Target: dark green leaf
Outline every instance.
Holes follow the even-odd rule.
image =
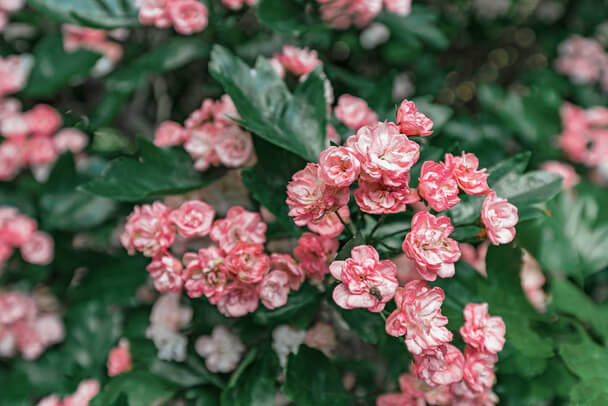
[[[270,310],[261,305],[253,315],[253,320],[257,323],[264,325],[271,324],[286,323],[288,322],[293,324],[294,320],[301,319],[303,315],[306,317],[303,328],[305,328],[316,314],[316,310],[320,303],[320,298],[321,294],[318,289],[307,283],[302,285],[298,291],[291,291],[286,304],[276,309]]]
[[[137,17],[137,12],[134,1],[117,0],[29,0],[28,4],[52,18],[62,22],[108,29],[123,27],[127,27],[139,25]]]
[[[386,25],[394,36],[400,40],[407,42],[411,42],[411,37],[418,39],[435,48],[440,49],[445,48],[449,43],[448,39],[441,31],[438,27],[442,26],[437,21],[437,15],[428,9],[422,6],[414,6],[410,14],[404,17],[391,12],[382,12],[377,18],[378,21]]]
[[[372,344],[377,344],[385,334],[385,329],[384,322],[379,314],[371,312],[366,309],[344,309],[336,306],[336,308],[344,320],[348,325],[350,329],[356,332],[362,340]]]
[[[174,395],[178,388],[169,382],[146,371],[137,371],[133,370],[119,375],[113,378],[106,384],[101,392],[91,401],[91,406],[101,406],[110,405],[118,400],[121,395],[125,394],[129,402],[129,406],[149,406],[153,404],[162,404]]]

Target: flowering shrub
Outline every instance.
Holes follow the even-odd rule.
[[[604,379],[608,372],[606,305],[608,254],[608,8],[595,1],[427,0],[0,0],[0,404],[41,406],[212,405],[385,406],[608,405]]]

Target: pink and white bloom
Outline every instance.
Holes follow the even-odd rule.
[[[497,245],[510,243],[514,239],[516,232],[515,227],[519,220],[517,207],[511,204],[505,199],[497,197],[495,192],[491,192],[484,201],[482,206],[481,217],[482,221],[486,228],[487,234],[492,244]]]
[[[77,388],[76,392],[70,396],[66,397],[62,402],[62,406],[88,406],[89,402],[99,393],[100,389],[100,385],[98,381],[94,379],[90,379],[81,382]]]
[[[18,140],[6,139],[0,146],[0,180],[9,180],[15,177],[22,166],[25,162],[25,152],[23,142]]]
[[[372,125],[378,121],[378,115],[372,110],[371,110],[365,100],[348,94],[344,94],[338,99],[338,103],[334,110],[334,113],[338,119],[348,127],[355,130],[367,125]]]
[[[294,46],[286,45],[283,48],[281,53],[275,55],[275,56],[285,69],[294,75],[299,76],[303,76],[308,74],[321,64],[316,51],[305,48],[299,48]]]
[[[129,346],[129,342],[125,339],[121,339],[118,346],[114,347],[110,352],[108,358],[107,364],[108,376],[112,377],[123,373],[129,371],[132,367],[132,359]]]
[[[258,296],[256,286],[253,284],[244,283],[239,281],[236,281],[229,284],[217,304],[219,312],[228,317],[241,317],[256,310],[258,306]]]
[[[88,143],[88,139],[86,135],[81,131],[77,129],[73,128],[65,128],[57,132],[53,137],[53,142],[54,142],[56,151],[60,154],[64,152],[69,150],[74,154],[79,154],[84,150]]]
[[[460,329],[460,333],[464,341],[473,348],[483,352],[495,354],[501,351],[504,345],[506,328],[502,318],[498,316],[491,317],[488,313],[488,303],[476,304],[470,303],[465,306],[464,313],[465,323]]]
[[[300,265],[296,264],[294,260],[290,255],[286,254],[272,253],[270,257],[271,263],[271,272],[276,271],[282,271],[287,274],[289,287],[294,290],[298,290],[306,278],[306,272]]]
[[[319,173],[319,164],[308,163],[305,168],[295,173],[292,178],[287,187],[287,197],[286,202],[290,209],[289,216],[294,217],[295,224],[302,226],[311,222],[318,223],[328,214],[334,212],[348,203],[350,196],[349,187],[337,187],[327,186],[323,181]]]
[[[265,275],[263,279],[258,286],[258,293],[261,301],[264,306],[269,309],[273,309],[286,305],[290,289],[289,284],[289,277],[286,272],[278,270],[274,270]]]
[[[420,200],[420,199],[415,189],[410,189],[406,182],[403,186],[388,186],[380,182],[374,182],[358,181],[359,188],[353,191],[355,200],[361,211],[372,214],[386,214],[402,212],[406,210],[407,204],[411,204]]]
[[[335,213],[331,213],[327,215],[318,223],[308,223],[307,226],[309,230],[316,233],[330,238],[334,238],[340,235],[344,229],[344,225],[342,222],[349,224],[350,218],[350,213],[348,206],[344,206]]]
[[[476,350],[468,346],[465,349],[463,375],[464,382],[473,393],[480,393],[485,391],[491,389],[495,382],[494,365],[497,361],[497,355],[494,354]]]
[[[204,294],[212,304],[216,304],[219,299],[222,295],[228,282],[228,276],[226,271],[223,266],[224,256],[222,250],[215,246],[200,249],[197,253],[185,253],[183,260],[185,268],[182,276],[184,280],[184,286],[189,297],[194,298],[200,297]]]
[[[486,258],[489,245],[489,241],[484,241],[476,247],[466,243],[460,243],[459,245],[461,252],[461,259],[466,262],[467,262],[477,271],[483,276],[487,276],[486,267]]]
[[[27,124],[29,130],[33,135],[48,136],[53,134],[62,124],[62,119],[60,114],[51,106],[44,104],[38,104],[24,114],[24,118]]]
[[[462,152],[462,156],[458,157],[458,156],[455,157],[451,154],[445,154],[445,165],[451,169],[452,173],[460,188],[466,193],[472,195],[484,195],[490,192],[490,189],[487,183],[488,174],[485,168],[478,171],[479,161],[475,154]]]
[[[563,178],[562,188],[566,190],[571,188],[577,184],[581,180],[575,169],[570,165],[562,162],[556,161],[546,161],[541,167],[541,169],[558,174]]]
[[[452,173],[451,168],[447,165],[440,162],[427,161],[423,163],[419,179],[418,193],[427,203],[431,208],[437,211],[441,211],[446,210],[454,206],[460,202],[458,183]]]
[[[251,6],[255,5],[257,2],[257,0],[222,0],[222,3],[227,7],[233,10],[238,10],[242,8],[244,4]]]
[[[452,277],[455,272],[454,264],[460,257],[460,250],[457,242],[449,237],[454,228],[452,226],[449,218],[445,216],[436,217],[426,212],[418,212],[413,218],[411,224],[411,230],[407,235],[402,245],[402,249],[409,258],[415,261],[419,273],[425,280],[434,281],[437,276],[444,278]]]
[[[314,326],[307,330],[304,342],[309,347],[318,349],[326,354],[331,354],[337,345],[337,341],[334,328],[330,324],[320,321],[314,325]]]
[[[411,0],[384,0],[384,6],[387,10],[391,12],[402,16],[406,16],[410,14],[411,10]]]
[[[246,348],[240,338],[224,326],[215,326],[210,336],[202,336],[197,339],[194,346],[196,351],[201,357],[205,358],[205,365],[210,372],[217,373],[228,373],[233,371],[238,365]]]
[[[136,0],[136,7],[139,7],[139,21],[143,24],[150,25],[154,25],[159,28],[168,28],[171,24],[171,19],[168,13],[167,5],[170,0]]]
[[[548,296],[542,289],[546,282],[546,278],[539,264],[528,252],[524,250],[522,267],[520,272],[521,284],[523,290],[528,300],[537,311],[542,312],[546,311]]]
[[[396,122],[400,129],[400,132],[408,136],[427,136],[432,134],[433,121],[427,117],[423,113],[416,111],[418,110],[414,103],[405,99],[403,101],[398,109],[396,117]]]
[[[215,148],[219,130],[217,126],[211,123],[207,123],[199,127],[198,127],[189,131],[189,136],[184,144],[184,148],[191,156],[194,160],[194,168],[200,171],[204,171],[211,166],[218,166],[220,161]]]
[[[432,386],[447,385],[458,382],[463,378],[464,356],[460,350],[454,346],[449,344],[443,344],[431,351],[414,356],[414,370],[417,376],[423,380],[427,385]]]
[[[21,255],[26,262],[39,265],[46,265],[53,261],[54,253],[54,242],[51,236],[45,232],[37,231],[20,247]]]
[[[359,176],[360,168],[360,163],[357,157],[346,147],[341,147],[331,146],[319,154],[319,175],[326,185],[338,187],[347,187],[356,181]]]
[[[224,166],[232,168],[243,166],[251,157],[253,150],[253,145],[250,134],[234,124],[223,129],[220,136],[216,139],[215,150],[220,161]]]
[[[21,56],[17,56],[9,56],[4,58],[0,57],[0,98],[9,94],[14,93],[22,89],[26,84],[32,64],[28,58]]]
[[[184,237],[189,238],[197,236],[202,237],[210,233],[215,213],[213,207],[202,201],[196,200],[192,200],[184,203],[176,210],[174,210],[169,214],[168,218],[177,228],[178,233]]]
[[[57,157],[57,152],[52,138],[47,136],[33,136],[26,141],[25,158],[30,165],[37,166],[43,166],[51,163],[55,161]]]
[[[349,137],[346,144],[354,153],[361,163],[361,179],[368,182],[381,182],[389,186],[401,186],[409,181],[409,171],[419,158],[420,148],[418,144],[399,132],[399,129],[394,123],[378,123],[360,128],[355,135]]]
[[[189,138],[191,132],[188,131],[178,123],[171,121],[165,121],[157,128],[155,133],[154,144],[160,147],[165,146],[170,146],[179,145],[185,143]]]
[[[9,113],[4,117],[0,119],[0,132],[4,137],[9,138],[17,138],[24,139],[29,132],[29,128],[23,114],[16,112],[18,113]]]
[[[404,288],[398,288],[395,294],[395,302],[398,308],[386,319],[386,332],[395,337],[406,335],[405,342],[410,352],[417,355],[435,348],[452,340],[452,333],[445,327],[449,320],[441,314],[441,306],[445,297],[444,291],[440,287],[429,288],[424,281],[416,280],[406,284]]]
[[[154,257],[152,261],[146,268],[152,277],[155,288],[161,293],[174,292],[180,292],[183,285],[182,272],[182,265],[180,261],[167,252],[164,252]]]
[[[12,246],[21,246],[27,242],[31,238],[32,238],[37,229],[37,222],[31,218],[20,214],[15,210],[5,208],[0,216],[0,239],[4,242]]]
[[[245,283],[256,283],[262,281],[266,272],[270,269],[270,258],[264,252],[264,247],[260,244],[256,244],[240,241],[235,246],[226,256],[224,260],[224,265],[227,271],[239,280]]]
[[[176,31],[181,34],[188,35],[204,30],[208,23],[208,11],[206,6],[197,0],[170,0],[167,5],[167,13]]]
[[[305,270],[308,277],[319,280],[322,280],[327,272],[329,272],[329,265],[336,256],[339,246],[339,242],[334,238],[330,238],[323,236],[319,236],[312,233],[304,233],[298,241],[298,245],[294,250],[294,257],[299,261],[299,265]]]
[[[225,218],[214,222],[210,234],[210,238],[214,241],[219,244],[220,248],[226,252],[231,251],[240,241],[256,244],[262,244],[267,240],[265,235],[267,226],[262,220],[258,213],[250,212],[239,206],[235,206],[229,209]]]
[[[150,205],[135,206],[133,211],[128,217],[124,232],[120,238],[122,244],[132,256],[137,251],[142,252],[144,256],[152,257],[162,252],[172,245],[175,239],[175,231],[169,219],[170,209],[161,202],[157,201]]]
[[[321,13],[323,21],[336,29],[346,29],[353,25],[359,28],[367,26],[380,12],[382,8],[382,0],[317,0],[321,7]]]
[[[332,275],[341,282],[333,291],[333,300],[341,307],[346,309],[359,308],[366,308],[373,312],[378,312],[383,310],[387,302],[392,299],[398,286],[395,264],[389,260],[380,261],[378,253],[372,246],[362,245],[352,249],[350,258],[343,261],[334,261],[329,268]]]

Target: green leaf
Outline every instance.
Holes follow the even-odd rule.
[[[82,190],[97,195],[120,201],[136,201],[168,194],[175,194],[201,188],[215,181],[225,173],[225,168],[212,168],[202,173],[194,170],[192,160],[184,150],[177,148],[158,148],[147,139],[138,137],[139,157],[121,157],[110,162],[100,177],[81,186]]]
[[[288,216],[289,208],[285,201],[287,197],[287,185],[294,173],[304,168],[306,163],[301,158],[258,137],[254,137],[254,146],[258,159],[256,165],[242,171],[243,182],[251,194],[253,198],[272,213],[283,228],[294,236],[301,234],[301,228],[295,225],[292,218]]]
[[[278,308],[271,310],[261,306],[254,312],[252,317],[255,322],[263,325],[284,323],[288,322],[293,324],[295,319],[302,321],[304,329],[309,323],[315,315],[317,309],[320,304],[320,300],[321,294],[318,289],[305,282],[298,291],[291,291],[286,304]],[[305,320],[299,320],[304,316]]]
[[[61,22],[82,25],[86,25],[92,27],[110,29],[115,28],[136,26],[140,24],[137,18],[137,12],[134,1],[117,0],[29,0],[28,4],[52,18]]]
[[[133,370],[119,375],[110,379],[103,389],[91,402],[91,406],[100,406],[111,405],[119,400],[122,394],[126,395],[129,406],[148,406],[154,404],[162,404],[173,396],[177,390],[176,386],[159,377],[154,375],[147,371],[137,371]]]
[[[283,82],[265,59],[259,58],[254,69],[252,69],[224,48],[216,45],[212,50],[209,68],[211,75],[220,82],[234,102],[241,117],[239,124],[266,140],[299,156],[307,161],[316,162],[320,153],[325,148],[326,120],[326,103],[324,93],[324,83],[319,70],[312,71],[304,82],[300,82],[292,95]]]
[[[26,86],[22,92],[26,97],[35,98],[47,97],[52,95],[73,81],[82,78],[87,77],[99,58],[101,54],[86,50],[78,50],[72,53],[67,53],[64,49],[61,34],[44,36],[36,45],[33,51],[34,60],[34,64]]]
[[[322,352],[301,345],[297,354],[293,354],[289,356],[284,382],[282,390],[288,399],[299,406],[349,406],[354,404],[350,394],[345,390],[338,370]]]
[[[608,404],[608,387],[606,384],[606,379],[604,375],[603,377],[597,377],[585,380],[580,382],[571,389],[570,398],[575,405],[580,406],[604,406]]]
[[[228,384],[222,393],[221,398],[221,406],[262,406],[274,404],[275,392],[275,384],[276,378],[280,373],[279,361],[274,352],[269,345],[264,345],[252,351],[233,374]]]
[[[272,30],[285,35],[297,36],[307,31],[323,29],[327,29],[324,25],[320,24],[315,26],[305,20],[305,5],[301,4],[297,4],[297,1],[291,0],[260,0],[257,5],[256,10],[256,14],[260,22]]]
[[[373,344],[377,344],[385,334],[385,324],[380,315],[369,311],[366,309],[344,309],[336,305],[336,308],[351,330],[357,333],[363,341]]]
[[[600,378],[604,380],[604,388],[605,386],[605,379],[608,374],[608,352],[606,348],[593,342],[587,334],[579,327],[579,341],[574,343],[568,342],[563,342],[558,346],[559,353],[569,369],[575,374],[583,380],[588,380],[596,378]]]
[[[437,20],[437,15],[433,12],[425,7],[419,6],[413,6],[411,13],[407,16],[401,16],[394,13],[386,12],[381,12],[376,20],[386,25],[394,36],[401,41],[410,42],[413,37],[437,49],[443,49],[449,45],[449,40],[441,31],[438,27],[440,26]]]

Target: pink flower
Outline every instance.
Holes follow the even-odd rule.
[[[404,99],[397,111],[396,121],[402,133],[408,136],[427,136],[433,133],[432,129],[433,125],[432,120],[427,117],[422,113],[418,112],[417,108],[413,102]]]
[[[480,351],[495,354],[502,351],[505,341],[505,333],[506,329],[502,318],[498,316],[490,317],[488,313],[488,303],[476,304],[470,303],[465,306],[464,313],[465,323],[460,329],[460,333],[466,343],[472,347]]]
[[[29,128],[23,114],[16,112],[18,113],[9,113],[4,117],[0,119],[0,133],[7,138],[24,138],[29,132]]]
[[[27,58],[19,56],[9,56],[5,58],[0,57],[0,98],[6,95],[17,92],[25,86],[32,64]]]
[[[202,201],[196,200],[192,200],[184,203],[178,209],[171,212],[168,217],[169,219],[177,228],[178,233],[184,237],[189,238],[197,236],[201,237],[209,234],[215,214],[214,208]]]
[[[495,382],[494,365],[497,361],[497,356],[494,354],[478,351],[468,346],[465,348],[463,378],[465,383],[470,390],[475,393],[481,393],[491,388]]]
[[[270,258],[263,252],[264,248],[261,244],[256,244],[240,241],[235,246],[227,255],[224,261],[224,265],[228,272],[240,280],[245,283],[255,283],[259,282],[263,279],[264,275],[270,268]]]
[[[400,286],[404,285],[413,280],[421,280],[420,276],[416,268],[416,265],[414,261],[410,259],[404,254],[401,254],[396,257],[391,259],[397,267],[397,278]]]
[[[440,162],[427,161],[423,163],[420,174],[418,191],[420,195],[428,203],[430,207],[437,211],[441,211],[446,210],[454,206],[460,202],[458,184],[453,175],[450,167]]]
[[[182,274],[182,263],[170,254],[165,252],[155,256],[150,264],[146,268],[153,279],[154,285],[157,290],[162,293],[173,292],[180,292],[183,284]]]
[[[382,9],[382,0],[316,0],[321,6],[322,19],[334,28],[339,29],[348,29],[352,24],[360,28],[368,25]]]
[[[168,9],[167,4],[169,0],[136,0],[136,7],[139,7],[139,20],[142,24],[149,25],[154,25],[159,28],[168,28],[171,24],[171,19],[168,13]]]
[[[226,252],[230,251],[241,241],[256,244],[263,244],[266,240],[266,224],[262,222],[260,215],[257,213],[250,212],[239,206],[235,206],[229,209],[225,219],[215,221],[210,232],[210,238],[214,241],[219,244],[220,248]]]
[[[294,46],[286,45],[282,48],[282,53],[275,55],[276,57],[286,70],[297,76],[301,76],[306,75],[313,71],[315,67],[319,66],[321,62],[318,58],[316,51],[305,48],[301,49]]]
[[[298,241],[298,245],[294,250],[294,257],[299,261],[300,265],[306,272],[308,277],[320,280],[322,280],[329,269],[328,265],[333,261],[339,247],[339,242],[335,239],[317,235],[310,233],[304,233]]]
[[[65,329],[62,321],[57,314],[48,313],[39,317],[34,322],[33,326],[38,337],[45,347],[58,343],[64,340],[65,336]]]
[[[392,299],[398,286],[395,264],[389,260],[380,261],[377,251],[369,245],[362,245],[352,249],[350,258],[344,261],[334,261],[329,268],[332,275],[342,282],[333,290],[333,300],[341,307],[346,309],[359,308],[366,308],[373,312],[378,312],[383,310],[387,302]]]
[[[264,276],[264,278],[258,286],[258,293],[263,305],[269,309],[274,309],[283,306],[287,301],[290,289],[289,286],[289,277],[287,273],[279,270],[275,270],[270,272]]]
[[[287,254],[272,253],[270,257],[271,263],[271,271],[284,271],[287,275],[290,289],[298,290],[306,278],[306,272],[300,265],[296,264],[292,257]]]
[[[256,286],[252,284],[243,283],[239,281],[236,281],[229,284],[226,289],[225,293],[219,300],[217,307],[220,313],[228,317],[240,317],[256,310],[258,306],[258,298]]]
[[[192,129],[200,127],[206,123],[210,123],[214,115],[215,103],[212,99],[208,98],[203,100],[200,108],[192,112],[185,122],[185,127],[188,129]]]
[[[285,75],[285,69],[279,60],[277,56],[273,56],[272,58],[268,59],[268,63],[269,63],[271,67],[279,78],[284,79]]]
[[[37,228],[37,223],[35,220],[23,215],[19,214],[15,211],[8,209],[11,211],[5,210],[0,219],[0,239],[11,246],[20,246],[26,243],[30,239],[32,238]]]
[[[486,269],[486,257],[489,244],[486,240],[476,247],[469,244],[464,243],[460,243],[459,245],[461,252],[461,259],[468,263],[477,271],[483,276],[487,276]]]
[[[37,317],[37,308],[35,303],[32,298],[23,294],[16,292],[9,292],[0,294],[0,323],[6,325],[14,323],[21,319],[33,319]]]
[[[348,187],[357,180],[360,170],[360,162],[348,148],[332,146],[321,152],[319,159],[319,175],[326,185],[338,187]]]
[[[0,9],[1,9],[7,12],[13,12],[17,11],[21,9],[25,6],[25,0],[0,0]]]
[[[447,385],[460,381],[463,377],[464,357],[460,350],[452,345],[444,343],[430,352],[414,356],[414,371],[424,382],[430,386]]]
[[[419,198],[415,190],[408,187],[407,183],[401,186],[389,186],[376,182],[372,182],[358,181],[359,188],[353,191],[356,203],[363,212],[374,214],[395,213],[406,211],[406,205],[416,202]]]
[[[44,104],[38,104],[24,114],[24,118],[31,133],[35,135],[47,136],[52,134],[62,125],[62,119],[59,113],[51,106]]]
[[[326,354],[331,354],[337,345],[336,335],[334,329],[331,325],[321,321],[319,321],[314,326],[307,330],[304,342],[307,346],[321,350]]]
[[[153,306],[150,315],[150,321],[152,325],[162,326],[166,329],[176,332],[187,325],[191,321],[192,315],[192,309],[186,306],[180,306],[180,299],[181,295],[178,293],[167,293],[160,296]]]
[[[205,295],[211,303],[215,305],[223,293],[228,281],[227,274],[222,265],[224,261],[224,256],[222,251],[216,246],[201,249],[196,253],[185,253],[183,261],[186,267],[183,274],[184,286],[189,297],[196,298]]]
[[[215,149],[215,145],[219,129],[216,125],[209,123],[190,131],[190,136],[184,144],[184,148],[191,156],[195,161],[194,168],[200,171],[204,171],[211,165],[216,166],[220,164],[219,158]]]
[[[378,123],[361,127],[354,136],[349,137],[347,143],[361,163],[361,179],[368,182],[381,182],[389,186],[401,186],[409,181],[409,171],[419,158],[420,147],[417,143],[410,140],[404,135],[399,133],[399,129],[394,123]]]
[[[135,206],[133,211],[127,219],[127,223],[125,227],[125,231],[120,238],[122,244],[132,256],[136,250],[142,252],[144,256],[152,257],[160,253],[170,247],[174,241],[175,237],[175,231],[169,219],[170,209],[160,202],[157,201],[150,205]]]
[[[81,381],[75,393],[70,396],[66,397],[63,401],[62,406],[88,406],[89,402],[99,393],[100,389],[100,385],[98,381],[93,379]]]
[[[205,358],[205,365],[210,372],[217,373],[227,373],[233,371],[238,365],[246,348],[237,335],[236,335],[222,325],[214,327],[211,336],[202,336],[197,339],[195,343],[195,350],[201,357]]]
[[[26,262],[39,265],[47,265],[53,260],[54,254],[54,243],[52,237],[46,233],[39,231],[37,231],[20,247],[21,255]]]
[[[88,139],[86,135],[78,129],[72,128],[65,128],[54,134],[53,141],[58,154],[68,150],[75,154],[82,152],[88,143]]]
[[[448,237],[454,229],[450,222],[449,218],[445,216],[436,217],[426,212],[418,212],[413,218],[411,224],[411,231],[407,234],[402,246],[403,250],[408,257],[416,262],[418,271],[425,280],[434,281],[437,276],[444,278],[452,277],[455,271],[454,264],[460,257],[460,251],[457,242]]]
[[[214,120],[216,124],[223,126],[235,126],[235,119],[238,120],[241,118],[232,100],[228,94],[225,94],[221,96],[220,100],[214,102],[212,106],[212,115]]]
[[[391,12],[402,16],[406,16],[410,14],[411,10],[411,0],[384,0],[384,7]]]
[[[170,18],[176,31],[181,34],[188,35],[204,30],[208,23],[208,11],[206,6],[197,0],[171,0],[167,6],[167,11]]]
[[[219,159],[223,165],[234,168],[242,166],[248,161],[252,154],[253,146],[250,133],[244,131],[239,127],[235,125],[231,125],[222,130],[221,134],[217,140],[215,147],[216,152]]]
[[[457,182],[459,187],[466,193],[472,195],[484,195],[490,192],[490,189],[487,183],[487,179],[490,174],[485,173],[486,169],[478,170],[479,160],[474,154],[462,152],[462,157],[455,157],[451,154],[445,154],[445,166],[451,168],[452,174]]]
[[[294,222],[298,225],[305,225],[311,222],[318,223],[328,214],[347,204],[350,197],[349,188],[345,187],[338,188],[325,185],[319,174],[319,164],[308,163],[304,169],[295,173],[287,187],[287,193],[288,197],[286,201],[290,208],[289,215],[294,217]]]
[[[445,297],[444,291],[440,287],[429,288],[424,281],[417,280],[409,282],[404,288],[398,288],[395,294],[395,301],[398,308],[386,319],[386,332],[396,337],[406,335],[405,342],[409,351],[417,355],[451,341],[452,333],[445,327],[449,320],[441,314],[441,306]]]
[[[348,94],[344,94],[338,99],[338,103],[334,111],[336,117],[348,127],[357,130],[362,127],[368,125],[372,125],[378,121],[378,115],[372,110],[371,110],[365,100],[353,96]]]
[[[541,169],[558,174],[563,178],[562,189],[570,189],[578,183],[580,179],[575,169],[571,165],[557,161],[546,161],[541,167]]]
[[[39,401],[36,405],[37,406],[62,406],[62,404],[58,396],[53,394],[45,397]]]
[[[520,272],[521,284],[523,290],[528,300],[537,311],[542,312],[546,312],[547,302],[547,296],[542,288],[546,281],[546,279],[538,263],[528,252],[524,250],[522,267]]]
[[[242,8],[244,4],[245,3],[246,3],[251,6],[256,4],[258,0],[222,0],[222,3],[227,7],[233,10],[238,10]]]
[[[9,180],[15,177],[23,164],[24,164],[25,158],[23,142],[16,140],[14,141],[10,139],[0,144],[0,180]]]
[[[518,208],[509,203],[506,199],[498,198],[494,192],[491,192],[483,202],[481,216],[482,221],[486,228],[488,237],[493,245],[507,244],[513,240],[516,233],[515,226],[518,222]]]
[[[132,359],[129,347],[129,342],[126,340],[120,340],[119,345],[113,348],[110,352],[108,358],[107,364],[108,376],[112,377],[128,371],[132,368]]]
[[[154,144],[158,146],[168,146],[179,145],[184,143],[188,140],[190,133],[185,129],[178,123],[171,121],[164,121],[157,129],[155,133]]]
[[[350,219],[350,213],[348,206],[344,206],[335,213],[331,213],[327,215],[318,223],[308,223],[307,226],[309,230],[321,235],[331,238],[334,238],[341,234],[344,228],[342,221],[348,224]]]
[[[45,165],[54,162],[57,156],[57,152],[55,149],[55,145],[52,138],[47,136],[35,136],[28,139],[26,145],[26,160],[32,165]]]

